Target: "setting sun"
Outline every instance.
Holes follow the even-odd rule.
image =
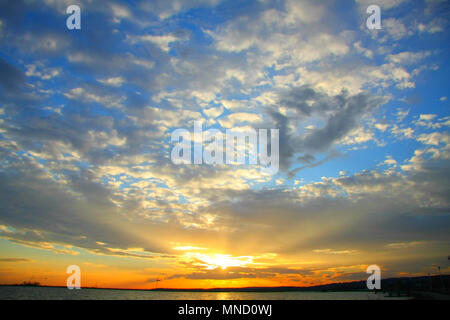
[[[191,259],[197,260],[196,264],[203,267],[207,270],[212,270],[220,267],[223,271],[229,267],[243,267],[248,265],[252,263],[253,261],[252,257],[247,256],[241,257],[234,257],[230,255],[224,254],[207,254],[191,253],[187,253],[186,256]]]

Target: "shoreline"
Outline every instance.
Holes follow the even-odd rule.
[[[449,292],[443,292],[440,288],[436,287],[430,288],[422,286],[417,286],[418,283],[426,283],[433,278],[438,276],[424,276],[420,277],[408,278],[403,277],[397,278],[388,278],[382,280],[382,290],[367,290],[366,281],[356,281],[350,282],[334,283],[304,287],[290,286],[264,287],[253,287],[215,288],[117,288],[95,287],[82,287],[82,289],[118,290],[150,291],[159,292],[228,292],[254,293],[295,292],[370,292],[391,293],[394,295],[416,292],[425,295],[425,293],[434,293],[450,297]],[[5,286],[24,287],[37,287],[60,288],[66,288],[66,286],[57,286],[34,284],[26,284],[0,284],[0,288]],[[441,278],[450,278],[450,275],[442,275]]]

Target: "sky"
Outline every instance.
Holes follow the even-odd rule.
[[[280,0],[168,0],[140,1],[0,0],[0,283],[7,284],[36,281],[42,284],[66,286],[68,265],[78,265],[81,270],[81,285],[113,288],[193,288],[267,286],[303,286],[367,279],[366,266],[379,265],[382,278],[433,274],[450,272],[450,193],[449,32],[450,2],[443,0],[348,0],[344,1]],[[195,121],[201,121],[204,129],[279,129],[279,170],[275,175],[267,174],[254,165],[175,165],[171,160],[171,133],[177,129],[193,130]],[[66,7],[76,4],[81,8],[81,29],[68,30]],[[381,10],[381,29],[368,29],[368,5],[378,5]]]

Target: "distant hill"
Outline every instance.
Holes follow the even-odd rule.
[[[356,281],[352,282],[336,283],[305,287],[283,286],[285,287],[256,287],[234,288],[191,289],[164,289],[166,288],[151,289],[151,291],[178,291],[201,292],[281,292],[334,291],[356,291],[367,290],[366,281]],[[381,291],[443,291],[444,286],[449,292],[450,288],[450,275],[444,275],[442,276],[427,276],[408,278],[397,278],[381,279]]]

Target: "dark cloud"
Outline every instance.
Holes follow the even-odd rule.
[[[31,262],[32,260],[25,258],[0,258],[0,262],[10,262],[14,263],[27,262]]]
[[[338,102],[338,107],[336,111],[328,117],[325,126],[315,130],[305,137],[302,145],[308,150],[314,150],[321,151],[328,148],[344,137],[359,125],[362,117],[370,114],[380,106],[383,100],[378,97],[374,97],[367,93],[363,93],[353,96],[344,93],[341,95],[334,97]]]
[[[288,126],[289,122],[289,118],[276,111],[269,110],[268,112],[272,119],[274,123],[274,128],[279,129],[279,153],[280,167],[283,169],[288,169],[290,166],[292,157],[301,150],[296,150],[296,146],[294,140],[294,133],[291,132]]]
[[[184,274],[177,274],[169,277],[168,279],[184,278],[189,279],[203,279],[220,280],[233,279],[256,278],[260,279],[269,278],[274,278],[278,276],[289,276],[304,277],[312,274],[312,271],[308,269],[300,269],[277,267],[264,267],[260,268],[246,267],[230,267],[223,269],[219,267],[211,270],[205,270]]]
[[[288,176],[292,178],[293,177],[299,172],[307,168],[312,168],[317,167],[341,155],[340,153],[334,150],[332,150],[326,157],[318,161],[315,161],[315,157],[309,154],[307,154],[304,156],[300,156],[296,159],[305,165],[301,167],[292,170],[288,172]]]
[[[11,114],[17,114],[18,109],[27,110],[35,103],[42,99],[33,93],[29,86],[27,86],[25,75],[22,70],[11,63],[0,57],[0,102],[4,103],[5,109]]]
[[[279,105],[287,107],[295,110],[302,116],[309,116],[313,113],[323,113],[328,110],[332,108],[331,100],[324,94],[316,91],[308,86],[303,86],[301,87],[293,88],[281,94],[279,98]]]
[[[9,91],[18,92],[25,83],[25,77],[22,71],[12,65],[5,60],[0,57],[0,86],[2,90],[2,95],[8,94]]]
[[[289,169],[293,156],[300,153],[305,153],[307,158],[301,157],[297,160],[309,162],[314,155],[313,153],[326,151],[356,128],[361,125],[364,117],[371,115],[384,101],[383,99],[364,92],[355,95],[351,95],[345,91],[335,96],[330,96],[323,92],[320,92],[308,86],[296,87],[279,94],[278,106],[268,110],[268,112],[275,126],[280,129],[280,164],[283,169]],[[312,129],[301,135],[297,131],[296,124],[304,122],[313,117],[318,117],[324,121],[324,125],[318,128]],[[285,107],[295,112],[296,116],[294,118],[285,116],[277,111],[278,107]]]
[[[302,163],[309,165],[312,165],[316,159],[315,158],[315,157],[309,154],[307,154],[303,156],[300,156],[296,159],[298,160]]]

